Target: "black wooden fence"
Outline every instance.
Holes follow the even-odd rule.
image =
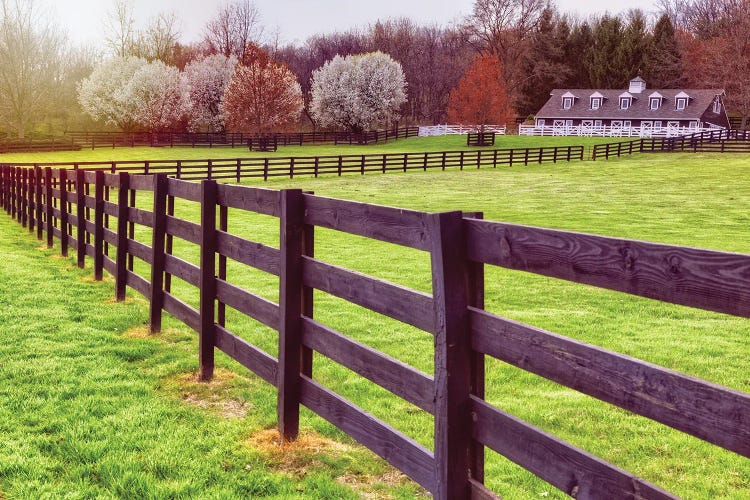
[[[394,465],[440,499],[489,498],[493,495],[484,486],[484,446],[495,450],[566,493],[579,498],[676,498],[671,494],[497,408],[484,400],[484,360],[487,355],[750,458],[750,395],[491,314],[484,310],[484,265],[494,265],[729,314],[750,318],[750,256],[483,221],[481,215],[452,212],[434,214],[318,197],[298,190],[275,191],[206,181],[193,183],[156,175],[3,167],[0,172],[0,202],[8,213],[51,246],[57,238],[63,256],[74,250],[79,267],[90,257],[97,280],[106,271],[114,276],[116,297],[122,300],[128,286],[150,300],[150,329],[159,331],[164,310],[200,334],[199,360],[201,379],[212,378],[215,348],[222,351],[278,389],[278,427],[285,439],[294,439],[298,434],[300,405],[306,406]],[[313,319],[313,288],[424,330],[435,336],[434,374],[427,374],[365,346]],[[425,294],[320,261],[314,257],[315,226],[422,250],[431,255],[433,294]],[[314,380],[312,351],[319,352],[434,416],[434,453]],[[259,213],[279,218],[280,248],[273,248],[232,235],[227,228],[228,211]],[[279,332],[278,360],[228,330],[221,311],[228,306]],[[227,282],[226,258],[280,277],[278,305]],[[200,290],[200,305],[197,310],[173,296],[169,284],[174,275]],[[175,237],[200,246],[199,266],[170,255],[168,241]],[[182,220],[169,214],[174,197],[201,205],[201,221]],[[151,228],[151,246],[133,239],[135,225]],[[152,200],[152,211],[135,207],[135,192]],[[149,264],[147,277],[133,272],[132,257]]]
[[[262,139],[272,138],[280,146],[319,144],[372,144],[419,136],[419,127],[396,127],[392,129],[367,131],[359,134],[350,132],[324,132],[254,134],[232,133],[161,132],[140,132],[136,133],[118,132],[67,132],[66,137],[80,147],[90,148],[151,146],[176,147],[247,147],[250,142],[256,143]]]
[[[627,141],[593,145],[592,150],[592,159],[606,159],[639,153],[661,153],[676,152],[699,153],[712,152],[717,153],[750,153],[750,131],[717,129],[713,131],[707,131],[688,135],[669,138],[644,138]]]
[[[13,165],[24,167],[51,167],[78,170],[105,170],[110,173],[123,172],[149,174],[164,173],[175,178],[189,180],[212,179],[230,179],[238,182],[246,178],[261,178],[265,180],[275,177],[287,177],[332,175],[398,172],[417,170],[476,169],[483,167],[526,165],[578,160],[583,160],[584,146],[563,146],[557,147],[435,152],[297,157],[240,158],[234,159],[176,160],[95,162],[17,163]]]

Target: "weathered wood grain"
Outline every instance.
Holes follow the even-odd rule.
[[[430,247],[433,289],[435,346],[434,353],[435,408],[434,433],[436,472],[434,498],[444,500],[468,497],[470,491],[469,480],[474,460],[472,455],[470,403],[469,398],[472,388],[472,353],[467,309],[469,301],[469,268],[464,245],[456,244],[464,239],[463,214],[458,211],[430,215],[427,219],[431,243]]]
[[[200,288],[200,279],[201,269],[197,266],[182,259],[169,254],[165,255],[165,272],[171,275],[173,275],[194,286]]]
[[[600,287],[673,303],[746,317],[750,317],[750,255],[735,254],[606,237],[493,222],[467,219],[467,245],[469,258],[475,261]]]
[[[177,218],[173,216],[167,215],[166,220],[166,229],[167,235],[171,235],[195,244],[200,245],[201,241],[201,226],[196,223]]]
[[[729,389],[616,353],[473,309],[470,313],[474,349],[579,391],[695,436],[750,458],[750,395]]]
[[[170,178],[168,181],[168,186],[167,191],[169,196],[196,202],[200,202],[201,196],[201,191],[200,184]]]
[[[279,274],[279,341],[278,402],[277,408],[279,433],[283,440],[296,440],[299,430],[299,415],[302,348],[302,326],[301,322],[303,298],[302,269],[302,259],[304,244],[304,229],[305,201],[301,190],[283,190],[280,194],[280,241]]]
[[[349,201],[338,200],[311,195],[305,195],[305,224],[323,227],[422,250],[428,250],[428,238],[425,223],[425,214],[421,212]]]
[[[151,285],[146,279],[135,273],[131,271],[126,271],[126,282],[127,286],[128,286],[147,298],[149,297]]]

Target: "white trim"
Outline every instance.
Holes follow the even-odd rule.
[[[678,97],[680,98],[676,98],[676,102],[675,103],[676,107],[675,109],[679,111],[685,110],[688,104],[688,98],[686,97]]]
[[[630,108],[632,103],[632,98],[628,97],[620,97],[619,100],[619,109],[622,110],[626,110]]]
[[[572,97],[563,97],[563,109],[571,109],[572,106],[574,102],[574,98]]]
[[[659,108],[661,104],[661,98],[659,97],[650,97],[649,100],[649,109],[654,111],[659,109]]]

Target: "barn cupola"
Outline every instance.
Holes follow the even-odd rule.
[[[629,93],[634,94],[639,94],[646,90],[646,83],[644,79],[639,76],[637,76],[630,81],[629,86]]]

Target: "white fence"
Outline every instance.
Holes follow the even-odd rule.
[[[455,134],[466,134],[470,132],[478,132],[480,127],[477,125],[449,125],[424,126],[419,127],[419,137],[448,135]],[[499,135],[505,135],[506,131],[506,126],[492,125],[484,125],[484,132],[493,132]]]
[[[582,125],[574,126],[551,126],[519,125],[519,135],[536,136],[591,136],[614,137],[637,137],[641,138],[662,137],[674,137],[703,132],[708,131],[717,130],[717,127],[707,128],[681,127],[661,127],[641,126],[637,127],[611,126],[586,126]]]

